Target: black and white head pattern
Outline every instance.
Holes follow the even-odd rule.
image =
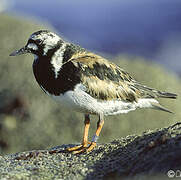
[[[59,72],[63,62],[63,56],[66,49],[67,43],[63,40],[57,35],[56,34],[46,30],[42,30],[36,32],[31,35],[26,46],[31,52],[33,54],[36,56],[35,60],[38,58],[47,57],[44,59],[49,59],[55,73],[55,78],[59,77],[58,76],[58,72]]]

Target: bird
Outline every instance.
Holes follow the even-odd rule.
[[[65,40],[55,33],[48,30],[40,30],[33,33],[29,38],[26,45],[20,49],[13,52],[9,56],[15,56],[23,54],[30,53],[34,55],[33,67],[33,71],[36,81],[44,92],[58,102],[67,108],[67,110],[73,110],[84,114],[84,129],[82,143],[72,147],[67,148],[66,151],[74,154],[87,153],[91,151],[95,148],[102,128],[104,124],[104,117],[110,115],[115,115],[132,111],[142,108],[150,108],[165,111],[171,113],[171,111],[165,108],[159,103],[158,98],[169,98],[176,99],[177,94],[157,90],[144,85],[137,81],[126,71],[114,63],[96,54],[85,49],[80,46]],[[90,115],[97,115],[98,119],[96,131],[90,142],[88,139],[88,135],[90,124]]]

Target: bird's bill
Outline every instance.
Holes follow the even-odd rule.
[[[10,56],[16,56],[21,55],[27,53],[29,53],[29,50],[25,47],[22,48],[11,53]]]

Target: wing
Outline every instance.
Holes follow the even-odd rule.
[[[73,57],[68,61],[71,61],[77,69],[79,69],[80,75],[79,73],[81,83],[86,87],[86,92],[96,99],[103,100],[112,100],[119,99],[125,101],[133,102],[134,100],[136,103],[139,98],[171,98],[176,99],[177,95],[173,93],[164,92],[156,90],[156,89],[145,86],[133,79],[130,74],[122,69],[118,66],[99,56],[92,53],[86,53],[82,53],[71,56]]]
[[[81,82],[86,88],[86,92],[92,96],[93,97],[100,100],[111,100],[118,99],[131,102],[136,101],[141,96],[141,92],[136,88],[135,89],[133,85],[134,80],[129,74],[115,64],[111,63],[105,59],[92,53],[88,53],[84,54],[78,54],[72,57],[70,61],[78,68],[80,69],[81,73],[80,77],[81,81]]]

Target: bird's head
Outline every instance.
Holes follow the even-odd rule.
[[[10,56],[15,56],[27,53],[31,53],[37,56],[46,56],[49,52],[50,54],[53,49],[61,48],[62,45],[66,43],[59,37],[59,36],[54,33],[51,32],[47,30],[41,30],[32,34],[28,40],[27,44],[25,46],[18,50],[10,54]]]

